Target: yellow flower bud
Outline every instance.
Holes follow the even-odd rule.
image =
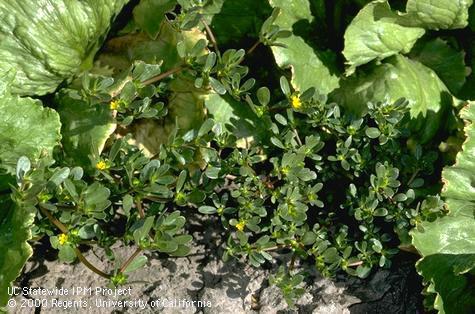
[[[107,164],[104,160],[100,160],[96,165],[96,168],[99,170],[104,170],[108,169],[109,166]]]
[[[62,245],[66,244],[68,241],[68,235],[63,233],[64,234],[59,235],[58,240],[59,240],[59,244]]]
[[[236,227],[237,230],[242,231],[244,230],[246,223],[245,225],[245,221],[242,220],[238,222],[235,227]]]
[[[300,99],[297,95],[293,95],[292,97],[291,95],[291,104],[293,109],[297,110],[301,108],[302,107],[302,103]]]
[[[117,110],[119,108],[120,104],[118,100],[114,100],[110,102],[109,106],[111,110]]]

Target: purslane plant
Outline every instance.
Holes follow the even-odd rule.
[[[133,145],[128,144],[130,135],[114,140],[100,156],[91,151],[89,165],[82,168],[62,163],[45,162],[33,166],[21,159],[17,169],[19,186],[30,196],[38,211],[35,236],[49,235],[52,246],[59,250],[59,258],[67,263],[78,259],[92,270],[117,285],[126,282],[128,272],[145,264],[144,250],[154,250],[176,256],[187,255],[191,236],[182,233],[185,220],[177,209],[196,208],[200,213],[218,215],[229,233],[224,258],[246,258],[255,267],[274,259],[273,252],[292,252],[292,262],[284,268],[291,277],[296,259],[312,261],[323,274],[330,276],[341,270],[365,278],[374,266],[389,267],[391,258],[397,252],[398,238],[405,239],[410,228],[419,226],[420,221],[443,212],[443,204],[436,196],[426,199],[415,192],[424,185],[423,177],[432,175],[436,153],[422,156],[420,146],[411,152],[405,144],[403,119],[409,103],[402,99],[394,103],[384,102],[368,105],[368,114],[361,118],[344,114],[336,103],[328,103],[311,89],[301,95],[291,91],[286,78],[281,78],[281,87],[287,99],[276,105],[271,104],[268,90],[264,87],[257,91],[258,105],[247,95],[248,104],[273,133],[268,142],[254,143],[251,148],[236,148],[236,138],[211,119],[204,121],[200,128],[180,135],[175,130],[156,156],[147,157]],[[108,256],[117,263],[114,270],[101,270],[90,264],[78,249],[78,245],[92,242],[106,250]],[[137,245],[137,250],[127,259],[121,260],[108,248],[119,239]],[[282,290],[291,305],[301,288],[289,289],[284,286]],[[125,221],[125,230],[118,234],[107,225],[114,220]],[[197,155],[202,160],[195,167]],[[83,97],[92,97],[83,90]]]

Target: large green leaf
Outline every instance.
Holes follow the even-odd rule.
[[[208,91],[194,87],[194,78],[183,75],[181,75],[171,82],[170,87],[172,94],[169,100],[169,115],[167,118],[170,124],[174,124],[176,122],[179,128],[186,131],[190,129],[199,128],[204,118],[204,101],[208,93]]]
[[[466,77],[468,74],[464,59],[465,55],[462,51],[458,51],[450,46],[447,42],[439,38],[435,39],[416,46],[411,53],[411,59],[416,60],[420,62],[435,71],[439,77],[454,94],[458,93],[465,83]]]
[[[178,133],[182,134],[192,129],[198,129],[204,120],[205,116],[204,105],[208,92],[202,89],[199,89],[194,86],[194,80],[186,75],[179,75],[170,82],[170,86],[171,94],[169,98],[168,107],[169,112],[164,121],[145,119],[139,120],[133,124],[131,129],[132,137],[132,143],[142,149],[148,155],[154,155],[159,152],[160,145],[167,143],[169,137],[176,127],[178,128]]]
[[[474,126],[475,118],[475,103],[471,103],[461,111],[462,118],[466,120],[465,133],[467,137],[461,151],[457,156],[456,163],[452,166],[445,168],[442,175],[444,183],[443,195],[446,199],[447,207],[449,211],[447,215],[432,222],[422,222],[422,231],[412,230],[413,244],[423,257],[417,264],[417,269],[437,294],[434,306],[441,313],[472,313],[475,308],[475,189],[473,185],[475,181],[475,130]]]
[[[380,65],[372,67],[367,73],[360,72],[341,82],[341,88],[333,93],[332,98],[356,114],[361,114],[365,112],[367,103],[371,101],[381,101],[388,97],[392,102],[403,97],[411,101],[409,127],[415,134],[418,141],[425,143],[435,135],[443,121],[446,108],[452,104],[453,98],[443,83],[432,70],[417,62],[400,55],[388,58]]]
[[[19,276],[24,265],[28,259],[32,254],[32,249],[27,242],[31,237],[30,227],[34,220],[34,209],[28,206],[14,205],[12,201],[8,199],[0,199],[0,289],[0,313],[1,307],[5,306],[9,298],[7,291],[12,282]]]
[[[272,46],[272,51],[279,67],[284,68],[290,68],[292,71],[292,84],[294,88],[303,92],[310,87],[314,87],[321,94],[327,94],[338,87],[338,78],[335,74],[331,73],[330,69],[325,65],[320,56],[321,52],[316,51],[301,37],[294,34],[287,38],[279,38],[276,43],[284,46]],[[313,19],[308,0],[269,0],[270,5],[274,8],[281,8],[281,12],[274,23],[282,29],[292,31],[293,26],[297,23],[305,22],[311,23]]]
[[[77,165],[84,166],[90,165],[89,155],[101,153],[108,138],[116,130],[116,124],[113,118],[110,108],[105,104],[101,104],[91,105],[80,99],[73,98],[70,94],[73,91],[63,90],[57,95],[58,107],[58,111],[60,115],[62,126],[61,130],[63,137],[62,142],[64,151]]]
[[[26,156],[32,160],[37,159],[41,154],[52,155],[52,149],[59,143],[60,137],[60,124],[59,115],[53,110],[48,108],[44,108],[39,100],[35,100],[27,97],[23,98],[10,94],[9,88],[0,78],[0,165],[10,173],[14,173],[14,168],[19,157]]]
[[[176,0],[143,0],[134,8],[133,13],[135,23],[148,34],[151,38],[155,39],[159,33],[162,21],[165,19],[165,14],[170,11],[176,6],[177,2]]]
[[[220,12],[212,17],[212,26],[217,42],[221,45],[237,44],[241,40],[244,38],[250,38],[254,40],[258,38],[261,27],[266,18],[272,13],[269,4],[265,1],[245,0],[227,0],[223,2]]]
[[[396,12],[392,10],[387,0],[377,0],[368,4],[361,10],[348,27],[345,33],[345,47],[343,53],[349,66],[347,74],[352,74],[358,66],[365,64],[373,60],[380,60],[399,53],[408,53],[419,38],[423,36],[426,29],[447,29],[462,28],[468,25],[468,9],[472,4],[472,0],[408,0],[406,7],[406,12]]]
[[[221,124],[224,129],[232,133],[239,139],[256,140],[260,141],[265,140],[268,130],[264,129],[264,125],[248,105],[237,101],[228,95],[210,94],[205,103],[206,108],[210,114],[217,123]]]
[[[128,0],[54,0],[10,0],[0,2],[0,72],[5,72],[13,68],[17,73],[12,88],[12,93],[24,95],[40,95],[54,91],[63,80],[76,73],[85,62],[91,62],[93,55],[99,47],[99,43],[108,29],[112,18],[116,15]]]
[[[418,25],[427,29],[452,29],[463,28],[468,25],[468,10],[474,1],[471,0],[408,0],[406,8],[408,22]]]
[[[194,78],[187,73],[178,73],[172,77],[168,86],[170,93],[167,104],[168,114],[165,121],[159,121],[143,119],[133,123],[130,128],[133,138],[132,142],[150,155],[157,153],[161,144],[166,143],[170,134],[175,127],[175,122],[182,133],[194,128],[198,128],[204,118],[204,100],[209,91],[194,87]],[[136,60],[141,60],[147,63],[155,63],[162,62],[161,68],[165,71],[181,66],[183,61],[178,54],[176,45],[182,40],[189,51],[200,39],[206,40],[206,34],[195,28],[188,31],[178,32],[167,22],[162,22],[157,38],[153,41],[146,34],[129,34],[112,39],[107,43],[105,52],[99,55],[102,64],[112,65],[116,70],[125,70]]]
[[[179,32],[173,28],[171,24],[167,22],[162,22],[160,28],[157,38],[152,41],[149,36],[144,33],[138,33],[128,34],[110,39],[105,45],[104,51],[97,56],[101,64],[111,66],[116,70],[121,71],[129,68],[134,61],[139,60],[149,64],[159,63],[162,62],[161,66],[163,72],[180,65],[182,61],[177,52],[176,46],[179,41],[185,42],[187,48],[191,48],[201,38],[205,39],[206,37],[201,31],[196,28],[188,31]]]
[[[405,53],[409,52],[416,42],[425,32],[424,28],[405,26],[401,23],[401,16],[392,11],[386,0],[382,1],[375,1],[367,5],[361,10],[348,27],[344,35],[345,41],[345,47],[343,53],[349,66],[346,74],[352,74],[356,67],[367,63],[373,60],[380,60],[397,54],[401,52]]]

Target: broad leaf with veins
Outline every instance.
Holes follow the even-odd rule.
[[[92,62],[93,57],[110,25],[111,19],[115,17],[128,0],[85,0],[81,1],[61,0],[9,0],[0,2],[0,72],[5,72],[12,69],[17,72],[12,88],[12,93],[23,95],[41,95],[54,91],[61,82]]]
[[[277,39],[276,43],[283,46],[271,46],[277,64],[282,68],[290,68],[292,72],[292,78],[291,83],[296,90],[303,92],[309,88],[314,87],[318,93],[325,95],[329,93],[338,87],[338,77],[331,73],[330,69],[323,61],[318,52],[313,49],[302,37],[292,34],[290,37]],[[270,5],[275,8],[281,8],[281,13],[277,18],[275,23],[282,29],[291,31],[294,24],[298,22],[306,22],[310,23],[313,19],[308,0],[269,0]]]
[[[431,222],[423,222],[421,231],[414,230],[412,234],[413,244],[423,257],[417,264],[418,271],[437,293],[434,306],[440,313],[470,313],[475,307],[474,281],[475,261],[475,189],[473,185],[475,178],[475,103],[471,103],[463,109],[461,114],[466,123],[465,128],[466,139],[461,151],[457,156],[456,163],[452,166],[445,168],[442,175],[444,186],[442,195],[446,198],[446,205],[449,211],[448,215]]]
[[[387,59],[377,66],[370,67],[366,72],[361,71],[341,82],[341,87],[331,95],[333,99],[354,113],[363,114],[368,102],[382,101],[386,98],[395,101],[400,98],[406,98],[411,102],[409,127],[413,132],[418,142],[426,143],[436,134],[444,119],[447,108],[451,106],[454,100],[447,88],[432,70],[420,63],[399,55]]]
[[[13,175],[14,169],[19,157],[26,156],[32,160],[38,159],[41,155],[52,155],[53,148],[58,144],[61,137],[60,132],[60,124],[59,115],[52,109],[43,107],[40,101],[28,97],[22,98],[15,95],[11,95],[9,86],[0,79],[0,165]]]
[[[399,53],[408,53],[417,40],[424,35],[425,29],[418,27],[409,27],[404,25],[400,16],[392,11],[387,1],[376,1],[367,5],[361,10],[348,27],[344,35],[345,41],[345,46],[343,53],[349,66],[346,74],[352,74],[356,67],[367,63],[373,60],[381,60]]]

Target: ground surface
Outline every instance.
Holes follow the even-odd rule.
[[[192,219],[191,227],[196,240],[192,253],[187,258],[169,258],[159,255],[149,254],[149,264],[131,275],[131,295],[115,297],[94,295],[90,296],[32,296],[29,301],[20,295],[15,298],[17,305],[11,309],[11,313],[64,313],[68,312],[85,313],[202,313],[210,314],[239,313],[314,313],[322,314],[359,313],[420,313],[420,280],[409,262],[401,263],[397,261],[391,270],[380,270],[364,281],[353,278],[340,277],[332,281],[323,278],[310,267],[306,268],[312,274],[308,282],[308,291],[299,301],[296,310],[289,310],[278,289],[269,285],[267,281],[268,273],[290,257],[282,255],[274,265],[270,265],[265,269],[258,269],[234,262],[224,263],[220,260],[221,252],[220,246],[223,236],[212,231],[216,222],[208,222],[203,229],[200,222]],[[67,289],[71,294],[73,287],[105,287],[108,282],[87,269],[82,264],[66,265],[55,262],[55,253],[45,245],[38,245],[35,249],[36,253],[26,267],[23,274],[16,284],[20,287],[43,288],[51,289],[55,287]],[[151,308],[150,303],[159,299],[177,303],[181,300],[207,302],[207,306],[200,308],[191,304],[175,307],[158,303],[156,308]],[[102,262],[104,257],[100,251],[94,252],[90,250],[84,254],[95,264],[105,269],[113,269],[112,264]],[[104,307],[103,301],[119,301],[137,301],[137,307],[148,302],[145,308],[109,304]],[[118,245],[114,249],[126,258],[134,249]],[[80,305],[86,308],[58,303],[68,301],[83,301]],[[32,308],[34,300],[46,300],[42,307]]]

